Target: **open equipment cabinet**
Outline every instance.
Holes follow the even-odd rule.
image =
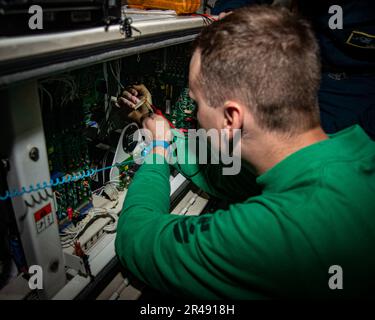
[[[194,128],[196,121],[194,117],[194,104],[188,97],[187,83],[191,43],[208,20],[199,16],[141,15],[133,14],[130,29],[124,32],[119,25],[41,35],[4,38],[0,40],[0,97],[2,113],[0,131],[2,141],[0,150],[1,162],[0,206],[1,214],[1,268],[0,299],[74,299],[95,298],[118,273],[120,268],[114,249],[117,219],[121,211],[127,188],[139,165],[129,162],[117,167],[116,155],[119,151],[129,153],[135,149],[130,138],[136,128],[136,124],[128,122],[113,102],[129,84],[144,83],[153,95],[153,101],[177,127]],[[208,204],[208,196],[195,188],[181,173],[171,170],[171,212],[177,214],[200,214]],[[41,266],[44,288],[30,290],[30,266]]]

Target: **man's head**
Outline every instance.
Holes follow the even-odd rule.
[[[251,136],[253,129],[289,137],[299,134],[319,126],[319,114],[317,96],[320,79],[320,69],[318,44],[308,23],[285,9],[260,6],[243,8],[204,29],[196,41],[195,48],[190,67],[190,95],[198,104],[198,120],[203,128],[230,129],[242,129],[244,137]]]

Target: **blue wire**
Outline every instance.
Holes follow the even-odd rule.
[[[64,175],[60,181],[61,178],[51,179],[49,183],[45,181],[41,184],[40,182],[35,185],[30,185],[28,189],[23,186],[20,190],[15,189],[12,191],[7,190],[4,196],[0,196],[0,201],[4,201],[10,199],[37,191],[46,189],[72,182],[76,182],[83,179],[90,177],[100,172],[116,167],[122,166],[128,164],[134,163],[134,160],[123,161],[123,162],[119,163],[99,169],[91,169],[84,171],[84,170],[79,173],[75,175]]]

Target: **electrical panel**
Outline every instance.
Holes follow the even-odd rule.
[[[196,127],[195,104],[188,96],[188,68],[190,56],[190,45],[180,45],[105,63],[84,69],[39,80],[39,88],[51,179],[55,181],[69,175],[76,176],[84,172],[105,168],[111,165],[122,129],[130,123],[122,112],[111,103],[111,97],[118,97],[127,86],[143,83],[152,93],[154,103],[178,129],[185,130]],[[102,191],[103,186],[109,181],[109,170],[103,170],[83,179],[58,185],[53,189],[57,215],[61,229],[72,221],[80,220],[82,214],[92,208],[92,196]],[[137,169],[138,164],[126,164],[119,167],[118,188],[125,189]],[[132,132],[128,132],[122,140],[130,139]],[[132,149],[125,142],[124,149]]]
[[[153,104],[170,122],[175,128],[184,134],[188,129],[197,128],[196,104],[189,98],[188,79],[188,72],[191,53],[191,43],[185,43],[109,61],[72,71],[38,79],[36,83],[43,127],[50,179],[31,186],[39,191],[25,202],[28,210],[34,212],[37,205],[47,199],[51,201],[48,210],[32,213],[40,218],[40,232],[49,225],[43,216],[49,217],[51,223],[57,221],[59,237],[64,256],[67,282],[78,273],[86,277],[92,277],[92,272],[88,257],[101,254],[96,245],[107,235],[115,236],[117,220],[121,212],[127,189],[140,165],[134,161],[134,154],[138,142],[133,140],[133,134],[140,127],[128,119],[121,108],[117,107],[115,101],[129,86],[136,84],[144,84],[152,94]],[[10,242],[10,251],[18,272],[27,273],[25,254],[26,249],[15,231]],[[187,194],[188,190],[179,196],[180,205],[174,210],[174,214],[186,214],[193,203],[199,203],[198,195],[194,193]],[[119,160],[115,157],[119,150],[128,157]],[[207,201],[202,198],[198,206],[201,211]],[[171,179],[177,176],[178,171],[172,170]],[[54,211],[54,217],[47,214]]]

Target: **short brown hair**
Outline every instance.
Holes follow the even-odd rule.
[[[258,125],[264,129],[292,135],[316,127],[320,124],[317,97],[320,79],[319,47],[309,23],[286,9],[278,7],[262,6],[252,6],[238,10],[221,20],[214,23],[203,30],[196,40],[195,47],[201,53],[201,67],[199,77],[202,91],[210,106],[217,106],[229,99],[239,100],[246,105],[251,107]]]

